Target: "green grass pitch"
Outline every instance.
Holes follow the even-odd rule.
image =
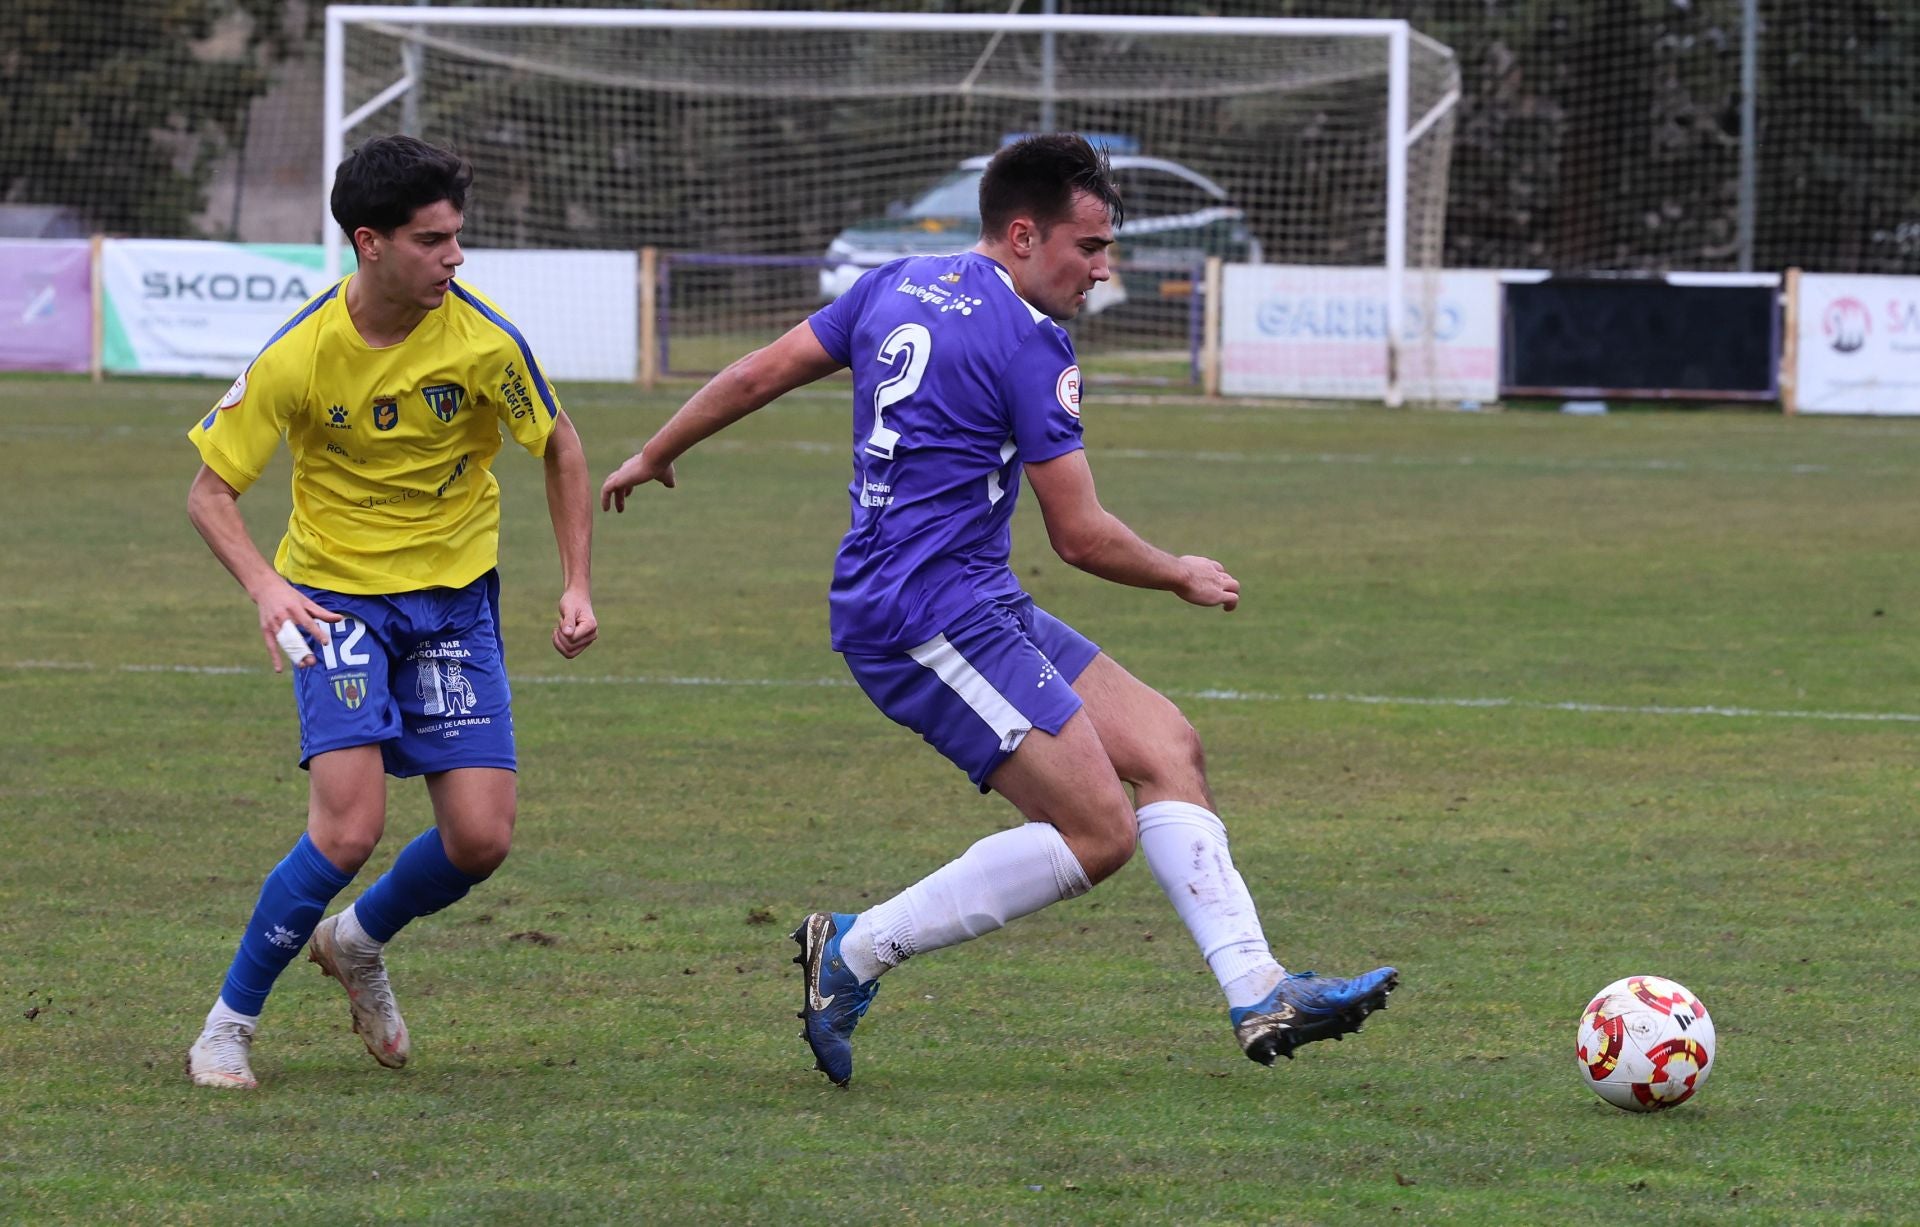
[[[535,461],[503,453],[505,620],[523,767],[517,850],[493,881],[397,940],[389,962],[416,1041],[410,1069],[382,1071],[358,1045],[337,987],[297,961],[267,1007],[253,1095],[191,1089],[180,1068],[264,873],[300,831],[305,797],[287,681],[268,672],[250,607],[186,523],[190,422],[221,390],[209,382],[0,381],[8,460],[0,550],[0,1218],[25,1222],[875,1223],[1896,1222],[1912,1216],[1920,1125],[1920,858],[1913,835],[1920,719],[1920,423],[1796,420],[1747,412],[1430,414],[1139,401],[1088,393],[1088,450],[1107,505],[1159,544],[1224,560],[1246,591],[1232,616],[1093,581],[1051,557],[1032,507],[1022,509],[1014,558],[1028,589],[1181,704],[1201,731],[1237,858],[1285,962],[1338,974],[1393,961],[1404,987],[1364,1034],[1267,1071],[1240,1057],[1211,977],[1140,863],[1086,896],[892,975],[859,1035],[853,1088],[829,1087],[799,1042],[789,928],[813,907],[858,908],[894,892],[1012,817],[853,690],[826,643],[824,587],[846,511],[846,389],[792,396],[682,461],[679,490],[644,489],[626,517],[598,517],[594,585],[602,642],[571,664],[546,645],[558,580]],[[1640,1118],[1608,1107],[1579,1085],[1572,1053],[1577,1013],[1599,985],[1641,970],[1680,979],[1714,1012],[1721,1048],[1706,1090],[1678,1111]],[[640,443],[678,397],[563,388],[598,478]],[[367,881],[428,818],[420,786],[401,784]],[[287,514],[284,458],[241,504],[268,549]]]

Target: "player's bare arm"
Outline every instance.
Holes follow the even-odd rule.
[[[289,624],[305,630],[317,640],[323,638],[319,622],[338,622],[342,617],[306,598],[274,570],[251,539],[237,506],[240,493],[204,463],[191,484],[188,499],[189,518],[215,555],[257,605],[262,636],[275,673],[283,671],[278,635]],[[295,663],[300,667],[310,667],[315,661],[310,651]]]
[[[1200,556],[1175,556],[1146,542],[1100,504],[1084,450],[1074,450],[1053,459],[1025,466],[1025,476],[1040,505],[1052,547],[1065,562],[1105,580],[1130,586],[1170,591],[1191,604],[1236,609],[1239,598],[1239,582],[1216,561]]]
[[[563,588],[558,607],[558,618],[552,639],[554,647],[565,658],[572,659],[584,651],[597,638],[597,622],[592,608],[590,586],[591,535],[592,531],[590,477],[581,439],[563,410],[557,416],[543,456],[548,506],[562,568]]]
[[[826,353],[808,323],[801,322],[771,344],[737,359],[694,394],[639,450],[606,479],[601,489],[601,509],[624,512],[627,496],[638,486],[654,480],[669,488],[675,484],[673,461],[692,447],[789,392],[839,370],[843,366]]]

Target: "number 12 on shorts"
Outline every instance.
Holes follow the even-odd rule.
[[[320,645],[326,668],[331,671],[339,668],[341,664],[356,666],[368,664],[371,658],[366,652],[357,650],[357,646],[366,633],[366,624],[348,615],[337,624],[332,624],[322,621],[318,623],[321,630]],[[334,639],[336,633],[345,634],[336,656]]]

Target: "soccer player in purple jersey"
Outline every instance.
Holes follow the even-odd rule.
[[[1100,505],[1082,446],[1079,366],[1064,328],[1109,273],[1108,252],[1123,211],[1104,156],[1076,134],[1047,134],[1010,143],[990,162],[980,185],[982,239],[967,253],[896,260],[867,274],[846,294],[768,346],[738,360],[705,386],[602,485],[602,507],[623,511],[630,492],[648,481],[674,486],[673,461],[697,443],[793,389],[850,366],[854,383],[852,522],[838,553],[830,596],[832,643],[873,703],[1020,810],[1025,824],[987,837],[900,894],[860,914],[814,912],[795,933],[805,980],[804,1033],[821,1070],[843,1087],[852,1075],[851,1035],[885,973],[910,957],[978,937],[1050,904],[1085,893],[1140,850],[1222,986],[1236,1036],[1248,1057],[1267,1065],[1301,1044],[1354,1031],[1398,983],[1391,966],[1348,980],[1287,971],[1273,958],[1207,785],[1201,742],[1178,708],[1023,593],[1009,565],[1011,514],[1023,476],[1038,498],[1051,545],[1066,562],[1113,583],[1170,591],[1191,604],[1235,609],[1240,585],[1212,558],[1171,555],[1145,542]]]

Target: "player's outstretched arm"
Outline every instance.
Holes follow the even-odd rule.
[[[326,610],[303,595],[275,571],[253,543],[237,507],[238,491],[203,463],[190,488],[187,507],[190,520],[215,555],[249,595],[258,608],[260,628],[274,672],[282,672],[281,649],[301,668],[314,664],[314,657],[299,633],[303,629],[317,642],[324,638],[319,622],[339,622],[342,615]]]
[[[736,360],[695,393],[644,446],[606,479],[601,488],[601,509],[624,512],[627,496],[638,486],[654,480],[670,488],[676,483],[672,462],[699,442],[793,390],[837,371],[842,365],[827,354],[807,322],[801,322],[771,344]]]
[[[572,659],[582,653],[597,638],[597,624],[590,596],[590,567],[592,526],[590,477],[582,443],[568,416],[561,410],[556,419],[543,456],[548,507],[562,567],[563,585],[552,643],[564,658]]]
[[[1025,476],[1039,503],[1052,547],[1064,561],[1102,579],[1131,586],[1171,591],[1189,603],[1233,610],[1239,602],[1239,584],[1217,561],[1199,556],[1174,556],[1148,543],[1100,505],[1084,451],[1076,450],[1024,468]]]

